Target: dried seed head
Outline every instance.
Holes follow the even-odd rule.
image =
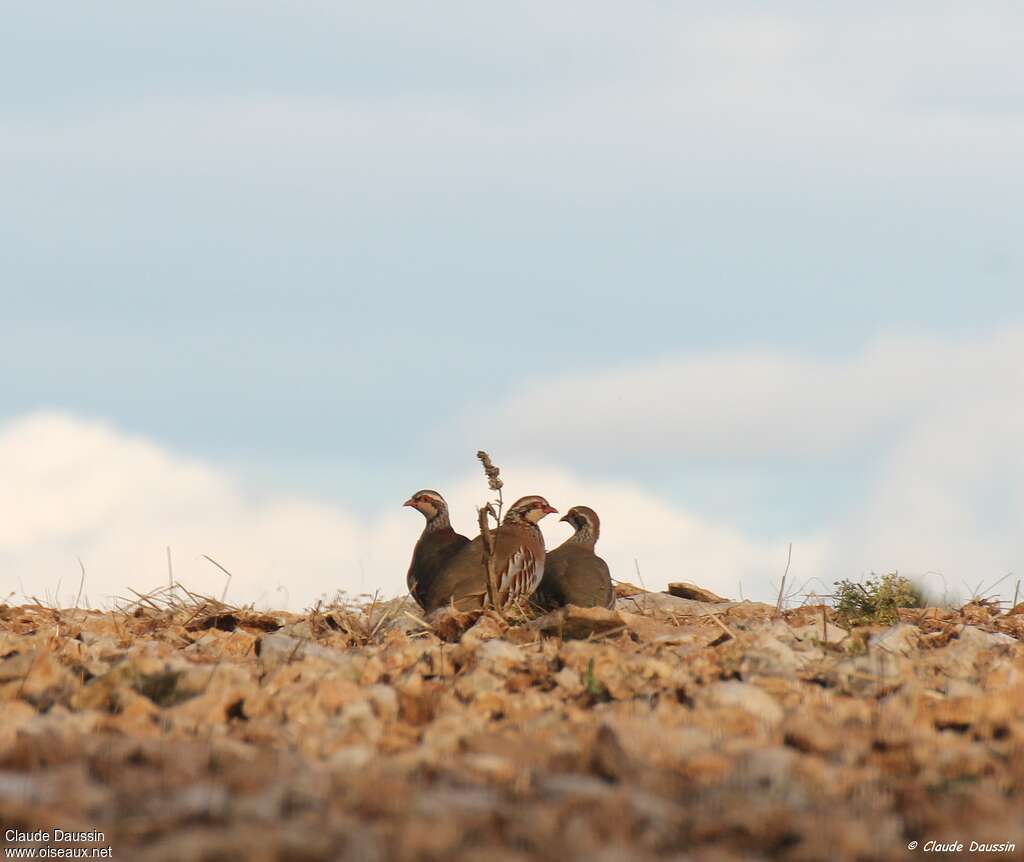
[[[503,488],[503,481],[499,478],[500,471],[498,467],[494,466],[488,454],[484,450],[477,451],[477,457],[481,462],[483,466],[485,474],[488,479],[489,489],[497,491]]]

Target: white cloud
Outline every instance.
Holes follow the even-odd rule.
[[[662,359],[604,371],[582,372],[548,382],[533,380],[493,413],[476,417],[471,424],[481,429],[509,429],[503,444],[525,450],[542,446],[548,451],[599,455],[618,461],[646,460],[668,456],[686,458],[788,458],[810,461],[863,454],[905,438],[911,429],[925,431],[981,401],[1011,404],[1024,383],[1024,328],[1016,327],[963,344],[935,339],[882,339],[852,356],[837,360],[803,358],[777,350]]]
[[[270,604],[300,606],[339,588],[355,591],[377,587],[368,574],[379,571],[383,591],[397,592],[402,581],[395,571],[398,517],[385,517],[367,525],[356,514],[307,500],[279,496],[260,499],[247,496],[233,478],[206,464],[172,454],[150,442],[128,436],[102,424],[58,414],[37,414],[7,424],[0,432],[0,594],[12,591],[39,596],[63,583],[59,596],[64,602],[77,591],[79,576],[76,555],[84,561],[88,574],[84,591],[94,603],[106,603],[112,595],[126,595],[126,587],[145,590],[166,581],[166,547],[171,546],[176,575],[185,583],[218,595],[226,578],[200,556],[208,553],[234,573],[229,596],[242,600],[261,600]]]
[[[872,571],[943,572],[952,589],[964,593],[1007,572],[1024,570],[1024,461],[1019,454],[1024,432],[1024,331],[1013,328],[961,344],[927,340],[881,342],[844,361],[817,361],[776,354],[669,360],[549,384],[515,398],[488,427],[513,427],[516,437],[500,443],[508,501],[523,493],[544,493],[561,511],[574,504],[592,505],[603,517],[602,553],[620,579],[635,580],[634,559],[648,587],[660,588],[673,579],[696,581],[724,594],[769,599],[784,565],[786,542],[794,541],[793,584],[817,577],[819,588],[841,577]],[[394,489],[394,507],[375,513],[277,493],[251,494],[236,476],[95,422],[56,413],[26,416],[0,427],[0,594],[10,592],[42,595],[62,582],[61,600],[72,599],[78,583],[76,555],[88,565],[87,594],[95,605],[131,586],[147,590],[165,579],[165,547],[172,547],[177,576],[198,589],[219,594],[225,579],[200,556],[208,553],[235,573],[229,595],[236,600],[300,608],[333,591],[402,593],[407,559],[422,522],[398,504],[414,487]],[[635,483],[588,478],[535,463],[529,454],[540,439],[565,445],[565,464],[577,457],[603,464],[649,458],[724,461],[801,459],[811,464],[847,457],[868,467],[867,493],[829,521],[819,534],[757,537],[666,500]],[[459,476],[437,476],[432,484],[448,496],[456,527],[472,536],[484,484],[474,468]],[[543,524],[550,547],[564,539],[568,527],[550,518]]]
[[[855,501],[816,539],[795,537],[796,545],[812,548],[811,565],[826,583],[851,574],[898,569],[914,574],[940,570],[960,593],[1011,571],[1024,575],[1024,459],[1021,455],[1024,425],[1024,328],[1017,326],[966,341],[885,339],[846,359],[826,361],[795,357],[779,351],[663,360],[530,385],[491,414],[469,422],[472,429],[510,429],[494,446],[519,452],[541,447],[552,457],[625,465],[657,461],[781,464],[788,460],[808,466],[842,461],[868,474],[868,496]]]
[[[826,564],[833,568],[854,562],[861,571],[897,568],[916,573],[943,572],[950,589],[966,597],[981,583],[990,585],[1006,573],[1014,573],[1002,583],[1001,596],[1010,597],[1017,579],[1024,575],[1024,468],[1021,448],[1024,437],[1024,410],[1019,365],[1013,370],[992,368],[994,379],[979,379],[974,394],[962,390],[938,399],[931,409],[895,439],[879,463],[868,497],[833,533]]]
[[[168,452],[152,442],[126,435],[104,424],[50,412],[21,418],[0,427],[0,598],[10,592],[40,596],[58,591],[61,603],[73,602],[80,581],[76,556],[87,565],[85,593],[92,604],[107,604],[130,587],[145,591],[166,581],[165,547],[171,546],[176,577],[191,587],[218,596],[226,578],[200,556],[207,553],[234,573],[228,598],[272,606],[300,608],[340,588],[351,593],[379,589],[386,596],[402,593],[409,553],[422,524],[417,514],[400,508],[401,500],[415,488],[397,489],[394,511],[366,513],[293,497],[247,495],[237,479],[207,464]],[[781,567],[779,547],[752,543],[735,531],[680,510],[635,487],[583,481],[557,471],[507,463],[506,473],[517,478],[508,494],[542,492],[563,509],[578,502],[593,505],[606,522],[601,548],[617,576],[635,581],[633,559],[638,559],[646,584],[656,588],[675,578],[693,579],[726,593],[736,593],[741,579],[748,596]],[[475,475],[439,483],[450,500],[456,527],[475,536],[475,507],[485,486]],[[561,542],[569,532],[565,524],[544,524],[551,545]]]

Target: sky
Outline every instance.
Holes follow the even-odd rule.
[[[455,525],[469,534],[487,490],[473,454],[484,447],[503,470],[510,494],[545,493],[557,508],[589,504],[603,516],[602,551],[617,577],[654,587],[689,579],[732,597],[773,598],[792,543],[791,581],[825,593],[835,580],[897,570],[959,595],[1024,572],[1024,289],[1024,164],[1024,11],[1016,2],[864,4],[659,2],[347,3],[331,2],[25,3],[6,4],[0,57],[0,593],[75,600],[85,565],[84,597],[95,606],[166,580],[168,546],[177,578],[218,595],[225,580],[204,553],[232,571],[228,599],[299,609],[338,590],[399,595],[420,516],[400,505],[414,489],[434,487],[450,498]],[[549,546],[565,538],[567,526],[547,519]]]

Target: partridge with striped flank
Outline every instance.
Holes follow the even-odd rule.
[[[498,585],[498,603],[503,606],[530,598],[543,576],[545,561],[544,540],[537,523],[546,515],[557,511],[542,496],[532,495],[518,500],[510,507],[501,524],[494,532],[494,567]],[[462,611],[482,607],[486,595],[485,552],[482,537],[478,537],[458,552],[432,583],[422,607],[428,612],[450,604]]]

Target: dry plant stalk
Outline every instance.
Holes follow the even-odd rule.
[[[792,543],[789,543],[788,549],[787,562],[780,586],[776,607],[776,615],[781,615],[785,599],[785,593],[784,593],[786,581],[791,564],[792,554]]]
[[[735,640],[735,635],[718,615],[712,611],[708,611],[705,615],[710,617],[723,631],[731,639]]]
[[[503,501],[502,491],[503,487],[503,481],[500,477],[500,469],[493,464],[488,453],[482,450],[478,450],[477,457],[481,462],[483,466],[485,474],[488,480],[488,485],[491,490],[496,491],[498,495],[497,506],[497,511],[494,515],[496,522],[500,523]]]
[[[477,456],[481,463],[488,481],[488,487],[498,493],[497,511],[491,501],[478,510],[479,527],[484,548],[484,562],[488,603],[501,615],[498,584],[494,564],[494,537],[489,525],[488,517],[494,518],[496,529],[500,524],[501,511],[503,503],[502,496],[503,482],[500,477],[500,469],[493,464],[488,453],[479,449]]]
[[[489,524],[488,517],[495,517],[495,512],[492,505],[489,503],[478,510],[480,531],[484,549],[484,560],[487,595],[487,599],[490,605],[500,614],[499,593],[494,563],[494,538]]]

